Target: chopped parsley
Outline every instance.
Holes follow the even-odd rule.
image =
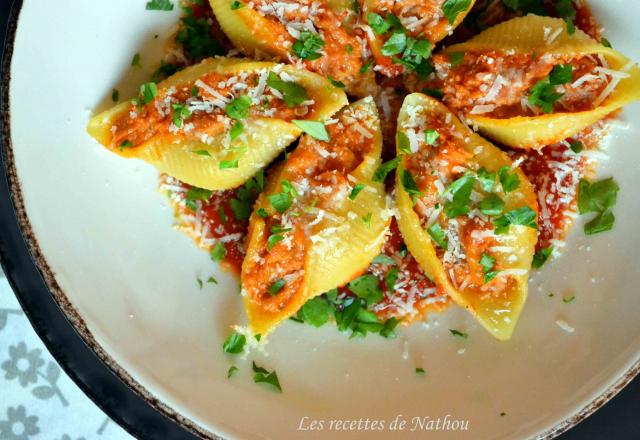
[[[194,202],[199,200],[206,202],[213,193],[212,191],[201,188],[195,187],[190,187],[187,192],[187,200]]]
[[[267,81],[267,85],[283,94],[285,104],[289,107],[294,107],[309,99],[305,88],[293,82],[285,81],[281,79],[274,73],[270,71]]]
[[[252,101],[250,97],[246,95],[243,95],[233,99],[226,107],[226,114],[231,118],[237,120],[246,119],[249,114],[249,109],[251,105]]]
[[[113,102],[118,102],[119,100],[119,92],[118,90],[114,88],[112,91],[111,98]]]
[[[133,57],[131,63],[131,67],[135,67],[140,68],[142,67],[141,61],[141,57],[140,53],[136,53]]]
[[[461,338],[466,340],[467,338],[468,340],[468,334],[455,329],[449,329],[450,332],[453,336]]]
[[[575,295],[573,295],[569,297],[565,297],[562,299],[563,303],[568,304],[569,304],[574,302],[576,298]]]
[[[357,296],[365,300],[368,306],[372,305],[380,301],[383,297],[383,293],[379,285],[379,281],[377,277],[371,274],[366,274],[357,278],[349,283],[349,290]]]
[[[263,208],[259,208],[256,212],[256,213],[259,217],[266,218],[268,217],[268,212]]]
[[[172,11],[174,8],[174,6],[171,0],[150,0],[146,5],[146,10]]]
[[[379,15],[375,13],[369,13],[367,16],[367,20],[370,27],[376,34],[381,35],[385,33],[390,29],[391,25],[389,22]]]
[[[185,105],[181,104],[173,104],[172,107],[173,111],[172,120],[174,125],[178,128],[183,128],[184,122],[191,116],[191,112]]]
[[[274,209],[280,213],[284,213],[289,209],[293,202],[293,197],[297,197],[297,193],[295,189],[288,180],[283,180],[281,183],[283,190],[282,192],[271,195],[268,198],[272,205]]]
[[[241,121],[236,121],[230,130],[229,134],[232,141],[239,137],[243,132],[244,130],[244,126]]]
[[[432,44],[427,40],[422,38],[416,39],[407,36],[404,49],[403,49],[401,58],[393,58],[392,62],[404,65],[407,69],[415,71],[420,79],[423,79],[434,71],[434,66],[427,60],[430,58],[432,51]]]
[[[472,3],[472,0],[446,0],[442,6],[442,10],[449,23],[453,24],[461,13],[463,13],[468,10]]]
[[[619,187],[612,177],[592,183],[582,178],[579,184],[578,206],[580,214],[584,214],[594,212],[599,213],[611,208],[616,204]]]
[[[611,230],[615,222],[615,217],[611,210],[616,205],[619,187],[612,177],[592,183],[582,178],[578,188],[578,207],[580,214],[597,213],[597,216],[584,225],[584,231],[586,235],[592,235]]]
[[[234,332],[224,341],[223,346],[223,352],[233,354],[237,354],[242,352],[246,343],[246,339],[245,335]]]
[[[433,129],[428,129],[424,131],[424,138],[427,145],[436,146],[440,135],[437,130]]]
[[[586,235],[593,235],[611,230],[615,222],[615,218],[614,214],[610,211],[606,211],[599,214],[592,220],[584,225],[584,231]]]
[[[410,146],[410,142],[407,135],[403,132],[398,130],[397,135],[397,139],[396,141],[398,149],[404,153],[410,154],[411,152]]]
[[[470,199],[474,183],[474,178],[472,174],[468,173],[453,182],[446,192],[452,194],[452,200],[445,204],[444,209],[445,214],[450,218],[454,218],[468,213],[470,209]]]
[[[367,186],[361,183],[357,183],[353,188],[349,196],[350,201],[351,200],[355,200],[358,195],[358,194]]]
[[[505,202],[496,194],[488,194],[478,205],[479,210],[484,214],[490,216],[496,216],[501,215],[505,206]]]
[[[507,193],[514,191],[520,187],[520,180],[518,174],[514,171],[513,173],[510,166],[504,166],[499,169],[498,173],[501,184],[504,192]]]
[[[371,265],[372,264],[390,265],[394,265],[396,264],[395,260],[391,257],[385,254],[380,254],[373,258]]]
[[[302,307],[301,312],[304,321],[315,327],[322,327],[329,319],[331,309],[328,302],[325,298],[318,296],[307,301]]]
[[[363,223],[368,227],[372,226],[371,225],[372,214],[373,213],[369,212],[363,217],[362,216]]]
[[[219,169],[221,170],[230,169],[237,169],[239,166],[239,159],[235,159],[231,160],[224,160],[220,161],[219,165]]]
[[[555,10],[559,17],[563,18],[567,25],[567,32],[571,35],[575,33],[576,29],[575,25],[573,21],[576,16],[576,10],[573,4],[572,0],[557,0],[555,4]]]
[[[322,122],[315,121],[301,120],[292,120],[292,123],[302,130],[306,133],[313,138],[325,142],[329,142],[330,138],[325,126]]]
[[[395,158],[388,161],[380,165],[375,172],[373,176],[373,182],[380,182],[384,181],[389,173],[397,168],[403,156],[400,155]]]
[[[267,248],[268,250],[272,250],[278,242],[284,240],[284,236],[281,234],[272,234],[268,237],[267,244]]]
[[[286,285],[286,281],[283,279],[278,279],[270,286],[268,290],[270,295],[273,296],[277,295],[284,287]]]
[[[580,141],[571,141],[570,143],[570,147],[573,152],[577,154],[578,154],[584,150],[584,144]]]
[[[419,367],[415,368],[415,373],[418,375],[424,376],[426,374],[424,369]]]
[[[393,33],[389,39],[385,42],[381,49],[382,55],[387,56],[397,55],[405,50],[407,43],[407,37],[405,33],[399,31]]]
[[[179,66],[171,63],[167,63],[162,61],[160,66],[153,74],[151,79],[155,82],[159,82],[169,77],[174,74],[180,70]]]
[[[572,78],[573,68],[570,64],[563,65],[555,65],[549,75],[549,81],[551,85],[563,85],[571,82]]]
[[[422,196],[423,194],[418,188],[414,177],[407,169],[403,169],[401,173],[401,182],[404,189],[412,198],[415,205],[418,197]]]
[[[604,47],[611,48],[612,48],[612,44],[611,43],[607,38],[603,37],[601,39],[601,43]]]
[[[207,283],[212,284],[218,284],[218,281],[212,276],[211,276],[207,279]]]
[[[196,280],[200,290],[201,289],[203,288],[203,281],[199,278],[196,279]]]
[[[252,367],[254,374],[253,378],[255,383],[265,383],[275,388],[278,392],[282,392],[282,390],[276,371],[270,372],[263,368],[258,366],[257,366],[254,361]]]
[[[210,256],[212,260],[212,261],[217,262],[223,260],[226,256],[227,252],[225,247],[223,243],[218,241],[211,249],[210,252]]]
[[[532,105],[539,107],[544,113],[551,113],[556,102],[565,95],[562,93],[558,93],[555,87],[550,82],[549,77],[546,77],[535,84],[531,89],[528,98],[528,102]]]
[[[147,104],[153,101],[158,95],[158,89],[156,83],[151,82],[141,85],[140,90],[140,94],[143,104]]]
[[[398,278],[399,269],[397,267],[393,267],[386,273],[385,278],[385,284],[389,292],[393,292],[395,289],[395,285]]]
[[[541,249],[534,254],[532,263],[532,267],[537,269],[543,266],[552,254],[554,249],[553,247],[547,247]]]
[[[442,228],[438,223],[435,223],[429,227],[427,231],[429,235],[440,248],[447,250],[448,248],[448,240],[445,232]]]
[[[250,217],[254,201],[257,196],[264,188],[264,172],[262,170],[256,174],[254,178],[250,179],[241,187],[236,190],[236,197],[230,200],[230,205],[236,219],[242,221],[246,220]]]
[[[495,267],[495,258],[487,253],[482,253],[481,257],[479,262],[483,270],[484,276],[484,282],[485,284],[491,281],[499,272],[491,270]]]
[[[182,45],[186,55],[193,60],[200,60],[207,57],[218,55],[222,55],[224,52],[217,40],[211,35],[211,26],[205,17],[197,18],[194,16],[191,8],[184,8],[185,14],[181,20],[181,28],[176,36],[176,42]]]
[[[481,185],[483,189],[487,192],[492,192],[495,184],[496,176],[496,172],[490,172],[484,168],[480,168],[477,173],[477,178]]]
[[[366,73],[369,69],[373,63],[373,61],[375,60],[371,59],[368,61],[360,68],[359,73],[362,74]]]
[[[242,8],[245,7],[245,4],[237,0],[233,0],[230,4],[230,9],[233,10],[237,10]]]
[[[495,231],[496,234],[504,234],[508,232],[510,225],[519,225],[537,229],[537,217],[536,212],[526,205],[525,207],[515,209],[507,212],[494,221]]]
[[[340,88],[343,89],[346,87],[344,83],[335,79],[330,76],[327,77],[327,78],[331,83],[334,87]]]
[[[227,373],[227,378],[230,379],[238,370],[239,369],[235,366],[230,366]]]
[[[292,46],[293,53],[299,58],[310,61],[320,58],[322,54],[318,52],[324,47],[325,43],[318,34],[306,31],[300,32],[300,37]]]

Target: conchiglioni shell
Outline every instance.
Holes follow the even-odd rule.
[[[581,56],[581,55],[603,55],[612,70],[626,70],[630,77],[620,81],[615,90],[600,106],[593,110],[569,113],[561,112],[530,117],[517,117],[501,119],[469,114],[465,116],[485,135],[505,145],[517,148],[538,148],[561,141],[578,133],[587,127],[629,103],[640,99],[640,69],[635,65],[631,66],[630,60],[618,51],[605,47],[578,29],[571,36],[566,29],[566,23],[561,19],[529,15],[525,17],[516,18],[492,27],[466,42],[448,47],[445,52],[480,52],[489,50],[508,51],[525,54],[534,52],[541,56],[547,53]],[[554,35],[560,30],[562,32],[548,45],[549,35]]]
[[[414,210],[412,200],[401,184],[400,176],[407,160],[405,157],[399,166],[396,183],[396,201],[399,214],[398,225],[407,246],[422,268],[459,305],[469,310],[483,327],[499,340],[506,340],[510,338],[526,300],[528,289],[527,280],[537,240],[537,231],[531,228],[522,226],[510,226],[508,233],[501,236],[505,246],[515,248],[513,252],[495,254],[496,264],[504,270],[513,269],[526,269],[528,274],[512,276],[515,280],[514,288],[501,294],[483,298],[476,292],[455,289],[445,271],[443,264],[438,257],[433,243],[428,233],[421,225],[420,219]],[[450,113],[452,122],[457,130],[470,138],[470,142],[461,142],[461,146],[468,152],[474,154],[472,161],[490,171],[496,171],[505,166],[512,166],[512,161],[505,153],[467,128],[442,104],[436,100],[425,95],[416,93],[407,96],[399,116],[399,128],[408,117],[407,112],[408,106],[422,106],[426,112],[445,114]],[[506,203],[505,211],[527,206],[537,211],[536,197],[532,185],[520,169],[515,169],[521,183],[517,191],[500,195]]]
[[[134,148],[112,151],[124,157],[132,157],[145,160],[163,172],[191,185],[211,190],[222,190],[237,187],[273,160],[292,142],[301,134],[301,130],[292,123],[276,119],[254,117],[244,122],[246,136],[250,141],[245,152],[239,153],[244,145],[240,140],[233,141],[229,148],[223,148],[223,142],[227,134],[215,135],[211,144],[193,140],[185,140],[175,143],[172,139],[156,138]],[[282,70],[295,78],[297,83],[306,88],[310,99],[315,100],[314,111],[304,118],[311,120],[325,120],[347,103],[346,95],[321,76],[289,66],[283,66]],[[215,58],[206,60],[199,64],[180,71],[158,85],[159,90],[192,82],[209,73],[233,74],[264,69],[273,69],[277,64],[265,62],[257,62],[238,59]],[[130,103],[125,102],[92,118],[87,129],[90,135],[107,147],[111,144],[112,137],[111,126],[131,108]],[[238,168],[220,170],[220,162],[238,159]],[[207,151],[209,156],[198,155],[194,151]]]
[[[372,99],[366,98],[348,106],[351,108],[360,108],[375,116],[374,148],[357,168],[349,174],[359,182],[367,186],[354,200],[346,200],[344,204],[331,210],[329,215],[312,228],[312,235],[322,238],[314,243],[309,239],[306,244],[307,248],[304,264],[304,279],[299,290],[283,309],[276,313],[264,310],[261,305],[245,295],[244,302],[252,332],[264,335],[270,332],[281,322],[294,314],[310,299],[337,287],[344,285],[366,270],[374,257],[380,253],[390,222],[382,213],[386,206],[384,184],[372,180],[373,174],[381,162],[382,140],[377,111]],[[251,218],[247,246],[247,253],[243,267],[243,277],[254,255],[259,255],[268,235],[264,220],[254,213]],[[255,208],[271,209],[268,200],[269,195],[279,192],[280,182],[287,172],[286,163],[269,177],[266,189],[257,201]],[[368,227],[361,219],[370,213],[372,217]],[[349,212],[356,214],[356,219],[349,218]],[[340,221],[332,220],[336,216]]]
[[[246,7],[234,10],[230,8],[231,1],[226,0],[209,0],[215,15],[222,29],[233,44],[246,55],[264,59],[275,59],[289,63],[291,51],[286,49],[281,45],[275,43],[278,37],[274,32],[274,23],[253,9]],[[364,97],[374,93],[376,89],[375,76],[371,70],[359,76],[359,80],[351,84],[346,84],[348,92],[353,96]],[[346,7],[345,0],[333,0],[328,3],[331,9],[338,12]]]

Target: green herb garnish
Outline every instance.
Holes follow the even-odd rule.
[[[246,339],[245,335],[234,332],[224,341],[223,346],[223,352],[233,354],[237,354],[242,352],[246,343]]]

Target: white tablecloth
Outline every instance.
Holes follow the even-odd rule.
[[[132,438],[89,400],[83,393],[62,371],[37,336],[21,308],[0,269],[0,440],[93,440],[116,440]]]

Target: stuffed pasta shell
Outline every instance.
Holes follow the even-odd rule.
[[[307,300],[334,288],[344,285],[365,271],[374,257],[380,253],[390,221],[382,215],[385,205],[385,191],[382,183],[374,181],[372,177],[380,162],[382,143],[377,110],[371,97],[349,105],[325,126],[307,127],[309,134],[303,137],[295,151],[289,155],[285,163],[269,176],[265,191],[259,197],[250,220],[246,256],[243,263],[241,277],[243,297],[252,333],[265,335],[283,320],[295,314]]]
[[[467,128],[443,105],[436,100],[421,94],[410,94],[405,100],[399,116],[397,138],[398,154],[401,159],[396,178],[396,198],[399,214],[399,227],[408,248],[423,269],[456,303],[470,311],[492,335],[501,340],[510,338],[527,296],[527,282],[537,237],[537,202],[532,186],[520,169],[500,150]]]
[[[362,8],[369,44],[375,60],[375,70],[386,76],[395,77],[404,72],[414,72],[420,77],[424,77],[433,71],[429,60],[433,46],[459,25],[472,8],[475,0],[413,0],[405,1],[373,0],[364,0]]]
[[[274,58],[281,61],[299,63],[310,71],[319,73],[345,85],[348,92],[353,95],[362,97],[367,96],[375,90],[374,73],[369,69],[364,69],[368,51],[363,31],[356,27],[358,16],[353,9],[353,2],[345,0],[319,1],[313,0],[290,0],[275,2],[268,0],[256,0],[249,2],[221,0],[210,0],[212,8],[221,27],[236,47],[249,56]]]
[[[194,186],[211,190],[221,190],[237,187],[268,164],[302,133],[301,129],[290,121],[297,120],[324,121],[348,102],[344,92],[316,74],[282,65],[236,59],[214,58],[185,69],[159,84],[147,83],[141,87],[139,96],[93,117],[88,125],[88,132],[109,150],[124,157],[140,158],[152,164],[162,172]]]
[[[505,145],[518,148],[541,148],[572,136],[627,104],[640,98],[640,69],[622,54],[596,41],[580,30],[570,29],[562,19],[529,15],[510,20],[487,30],[466,42],[448,47],[444,54],[433,57],[438,71],[438,78],[443,78],[444,103],[457,113],[462,115],[486,136]]]

